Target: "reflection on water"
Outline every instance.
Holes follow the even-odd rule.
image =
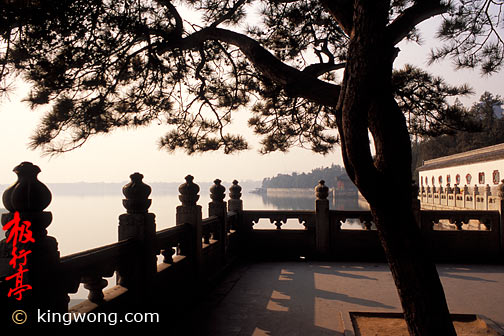
[[[315,195],[312,197],[296,197],[294,194],[293,197],[273,197],[266,194],[261,194],[260,196],[264,206],[264,208],[272,206],[274,209],[287,210],[312,210],[315,206]],[[343,197],[334,199],[329,198],[330,210],[342,210],[353,211],[369,210],[369,205],[362,198],[352,197]],[[359,219],[348,218],[342,225],[342,229],[364,229],[364,223],[361,223]],[[283,229],[295,229],[302,228],[301,223],[295,222],[297,223],[287,223],[281,227]],[[253,228],[270,228],[271,224],[269,221],[263,220],[263,222],[257,223]]]
[[[63,195],[53,192],[53,199],[47,210],[53,213],[53,221],[48,230],[48,234],[58,239],[59,249],[62,256],[92,248],[116,242],[118,235],[118,218],[120,214],[125,213],[120,192],[116,195],[105,194],[101,195],[79,196],[67,194]],[[156,222],[158,230],[174,226],[176,209],[180,202],[176,193],[171,194],[157,194],[152,196],[152,204],[149,211],[156,215]],[[260,196],[244,193],[244,206],[256,209],[277,209],[272,205],[263,205]],[[210,199],[208,194],[202,194],[198,203],[202,206],[203,218],[208,216],[208,204]]]
[[[275,209],[288,210],[312,210],[315,206],[315,196],[311,197],[274,197],[264,194],[260,194],[261,198],[264,205],[272,205]],[[329,199],[330,209],[337,210],[369,210],[367,204],[364,204],[363,200],[356,197],[342,197],[344,198]]]
[[[99,246],[112,243],[117,241],[117,235],[118,216],[124,212],[121,195],[103,195],[79,196],[59,195],[55,193],[51,204],[47,210],[53,212],[53,221],[48,229],[49,235],[53,236],[58,240],[61,256]],[[315,198],[294,198],[270,197],[244,192],[242,197],[244,209],[255,210],[265,209],[270,210],[313,210],[315,205]],[[175,225],[176,206],[181,205],[177,194],[157,194],[152,196],[152,204],[149,211],[156,215],[156,222],[158,230],[170,227]],[[360,205],[357,199],[341,199],[334,202],[330,201],[330,208],[340,210],[368,210]],[[208,194],[202,194],[198,203],[202,206],[203,218],[208,216],[208,204],[210,199]]]

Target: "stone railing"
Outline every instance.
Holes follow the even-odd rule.
[[[157,231],[154,213],[149,213],[151,188],[142,181],[143,176],[137,172],[131,175],[131,182],[123,187],[125,213],[119,216],[118,242],[60,258],[56,239],[47,235],[47,228],[53,219],[51,213],[43,210],[51,203],[51,192],[36,178],[41,169],[25,161],[14,169],[18,176],[18,181],[4,192],[3,201],[8,213],[2,215],[2,225],[7,226],[17,217],[20,223],[31,223],[24,231],[31,230],[34,239],[20,237],[17,252],[31,251],[24,260],[27,273],[24,284],[32,287],[21,292],[22,300],[7,295],[14,282],[8,279],[13,273],[11,264],[14,253],[12,243],[4,239],[0,244],[0,316],[10,316],[13,309],[79,313],[140,310],[163,311],[165,315],[175,319],[214,280],[237,259],[288,259],[311,258],[336,260],[385,261],[383,252],[370,211],[342,211],[329,209],[328,189],[323,180],[315,188],[315,209],[299,211],[263,210],[244,210],[239,183],[235,180],[229,190],[229,201],[225,201],[225,189],[217,179],[210,189],[209,218],[202,219],[202,207],[197,204],[199,188],[190,174],[179,188],[181,205],[176,208],[176,226]],[[442,210],[423,210],[418,212],[418,225],[430,252],[435,260],[465,262],[503,262],[504,246],[501,212],[490,210],[452,211]],[[75,305],[69,304],[69,294],[76,292],[82,283],[89,292],[88,299]],[[106,279],[116,275],[116,284],[108,288]],[[9,238],[14,231],[12,225],[6,233]],[[293,229],[288,221],[298,222]]]
[[[116,311],[155,311],[156,304],[174,303],[162,308],[167,315],[174,316],[191,303],[191,299],[201,294],[205,284],[217,278],[220,274],[236,257],[236,230],[241,202],[238,181],[233,183],[230,196],[229,213],[225,200],[225,189],[220,180],[215,180],[210,190],[209,217],[203,220],[201,206],[197,204],[199,188],[191,176],[186,176],[186,182],[179,187],[181,205],[176,208],[176,226],[156,231],[155,214],[149,213],[151,188],[142,181],[143,176],[137,172],[131,175],[131,182],[123,187],[125,213],[119,216],[118,242],[60,258],[55,238],[48,236],[46,228],[51,224],[52,214],[43,210],[51,203],[51,194],[47,187],[36,178],[41,169],[27,161],[14,168],[19,180],[4,192],[3,200],[8,213],[2,215],[2,225],[8,225],[17,215],[21,223],[30,223],[22,229],[34,237],[30,241],[23,239],[22,232],[14,232],[15,227],[10,227],[6,236],[17,235],[17,246],[5,239],[0,243],[0,309],[3,316],[11,316],[13,310],[20,309],[32,316],[37,316],[35,310],[56,313],[80,313]],[[24,258],[25,271],[21,288],[19,281],[8,279],[17,271],[11,267],[11,262]],[[81,283],[89,291],[88,299],[73,305],[68,296],[78,291]],[[116,275],[116,284],[105,289],[109,282],[105,279]],[[31,251],[24,257],[14,257],[16,252]],[[7,295],[14,286],[19,295]]]
[[[466,185],[462,188],[457,185],[452,187],[448,183],[446,187],[422,186],[419,191],[419,197],[422,209],[459,209],[482,210],[501,210],[501,200],[503,199],[504,185],[503,181],[497,186],[492,188],[488,184],[484,187],[479,187],[476,185],[469,187]]]
[[[244,211],[243,213],[244,220],[240,238],[246,237],[242,246],[247,257],[257,259],[287,258],[291,259],[308,258],[326,259],[346,261],[385,261],[383,250],[370,211],[350,211],[330,210],[326,214],[315,211]],[[504,238],[500,212],[491,210],[468,210],[464,211],[446,210],[421,210],[418,217],[418,224],[429,252],[436,261],[449,262],[470,262],[483,263],[504,261]],[[291,218],[297,218],[300,228],[292,229],[282,229],[284,223]],[[260,225],[260,217],[270,223],[271,229],[266,229]]]
[[[315,258],[337,260],[384,261],[385,259],[381,244],[370,211],[351,211],[329,210],[326,184],[322,180],[315,190],[316,197],[315,210],[297,211],[259,210],[244,210],[242,224],[240,233],[245,242],[242,247],[247,251],[246,255],[258,258]],[[422,210],[418,212],[418,225],[433,258],[439,261],[482,262],[501,262],[504,258],[504,232],[499,211],[493,210],[469,210],[464,211],[448,210]],[[288,219],[297,219],[297,229],[284,229]],[[419,203],[415,195],[413,202]],[[417,203],[416,208],[421,208]]]
[[[500,212],[495,210],[486,211],[484,210],[453,210],[449,211],[445,210],[423,210],[420,212],[421,224],[421,230],[426,242],[428,249],[436,260],[443,261],[451,261],[474,262],[484,263],[487,262],[496,262],[500,263],[504,261],[504,241],[502,217]],[[445,229],[451,225],[452,229]]]

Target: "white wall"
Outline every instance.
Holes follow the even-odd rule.
[[[441,184],[444,188],[448,183],[447,178],[449,174],[451,179],[450,184],[453,187],[456,183],[456,174],[460,175],[460,186],[468,185],[469,186],[484,186],[487,184],[491,186],[495,186],[499,184],[500,180],[504,179],[504,159],[484,162],[452,167],[429,170],[419,172],[419,177],[420,185],[433,187],[432,178],[434,176],[434,186],[439,187]],[[498,182],[494,184],[493,177],[493,173],[496,169],[499,173]],[[479,183],[479,174],[484,172],[484,183]],[[471,175],[471,179],[470,183],[467,183],[466,178],[467,173]],[[439,183],[439,177],[442,176],[442,184]],[[427,176],[428,183],[424,180]]]

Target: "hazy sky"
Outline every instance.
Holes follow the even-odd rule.
[[[41,152],[27,149],[29,138],[43,113],[43,109],[32,111],[21,100],[25,97],[26,92],[20,84],[18,92],[0,102],[0,150],[2,157],[0,164],[0,184],[11,184],[17,179],[12,169],[22,161],[31,161],[42,169],[39,179],[44,182],[117,182],[126,181],[131,173],[138,171],[145,175],[145,182],[182,182],[185,175],[192,174],[196,181],[208,181],[218,178],[227,181],[234,179],[242,180],[257,179],[283,173],[308,171],[314,168],[342,163],[339,149],[324,157],[306,150],[294,148],[288,154],[276,153],[265,155],[259,155],[257,140],[246,125],[249,115],[245,110],[237,115],[237,125],[229,132],[240,133],[249,138],[252,149],[236,154],[208,153],[189,156],[182,152],[171,154],[158,149],[157,142],[167,129],[162,126],[155,126],[134,130],[121,130],[105,136],[98,136],[91,139],[82,147],[72,152],[51,158],[41,156]],[[485,90],[503,96],[504,71],[491,77],[481,77],[478,71],[456,71],[448,61],[428,68],[430,72],[444,76],[449,84],[469,83],[474,89],[476,94],[462,102],[469,105],[478,100],[480,96]],[[398,67],[407,62],[425,67],[430,44],[419,46],[410,43],[401,45],[402,50],[396,63]],[[423,24],[425,41],[430,41],[435,23],[433,19]]]

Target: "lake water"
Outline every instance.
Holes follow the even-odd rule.
[[[56,197],[59,195],[54,195],[52,203],[47,210],[53,212],[53,221],[48,230],[49,235],[54,236],[59,241],[59,249],[62,256],[68,254],[99,246],[116,242],[118,238],[118,216],[126,212],[122,204],[122,197],[114,195],[70,196]],[[152,204],[148,211],[156,214],[156,225],[158,231],[175,225],[176,207],[181,204],[177,194],[158,194],[151,196]],[[274,205],[263,204],[259,195],[249,194],[243,200],[249,209],[277,209]],[[208,217],[208,204],[210,200],[209,195],[201,195],[198,204],[202,206],[203,218]]]

